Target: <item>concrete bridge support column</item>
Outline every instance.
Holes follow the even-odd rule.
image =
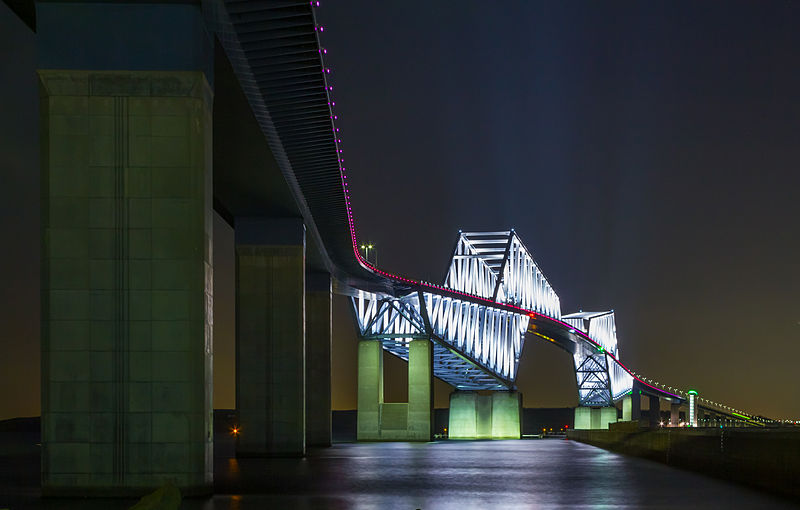
[[[185,494],[210,492],[212,484],[212,192],[212,116],[213,46],[199,5],[84,2],[41,2],[36,5],[38,69],[41,88],[42,248],[41,317],[42,353],[42,493],[46,495],[121,495],[142,493],[171,480]],[[155,20],[171,19],[167,28]]]
[[[408,378],[409,382],[409,403],[383,403],[383,350],[379,341],[373,340],[364,340],[359,343],[357,440],[362,441],[430,441],[433,436],[433,354],[432,343],[427,340],[412,340],[409,344]]]
[[[649,426],[652,430],[660,427],[661,418],[660,411],[660,398],[656,396],[649,396]]]
[[[574,430],[592,430],[592,408],[588,407],[582,407],[580,406],[575,408],[574,421]]]
[[[497,391],[492,393],[492,439],[521,439],[522,394],[516,391]]]
[[[77,494],[122,494],[142,492],[171,480],[185,492],[210,492],[212,480],[212,277],[211,92],[203,72],[91,71],[40,71],[42,144],[42,486],[44,495]],[[50,4],[45,4],[42,31],[48,28]]]
[[[236,292],[236,402],[241,432],[237,439],[236,452],[238,456],[301,456],[305,454],[306,419],[305,326],[305,229],[301,219],[274,220],[259,218],[237,218],[235,222]]]
[[[377,441],[381,439],[381,408],[384,399],[383,382],[383,350],[380,342],[372,340],[361,340],[358,345],[358,379],[357,426],[357,441]]]
[[[574,428],[577,430],[595,430],[608,429],[609,423],[617,423],[617,408],[612,406],[595,408],[579,406],[575,408],[575,413]]]
[[[670,425],[674,427],[679,426],[680,419],[679,415],[680,409],[680,404],[676,403],[671,403],[670,408]]]
[[[449,410],[448,439],[488,439],[491,435],[491,413],[479,408],[478,393],[473,391],[455,391],[450,394]]]
[[[641,397],[638,389],[633,389],[632,394],[623,398],[622,405],[622,421],[634,421],[638,422],[641,418]]]
[[[412,340],[409,345],[408,385],[409,383],[408,398],[407,440],[414,441],[432,441],[433,434],[433,343],[427,340]]]
[[[488,395],[482,395],[474,391],[456,391],[450,394],[450,415],[448,427],[448,438],[453,439],[521,439],[521,422],[522,394],[516,391],[495,391]]]
[[[610,423],[617,423],[617,415],[618,411],[616,407],[612,406],[607,407],[602,407],[598,409],[593,409],[593,428],[597,429],[608,430]]]
[[[332,321],[331,276],[326,273],[312,273],[306,275],[306,312],[305,316],[306,326],[306,446],[331,446],[331,343]]]

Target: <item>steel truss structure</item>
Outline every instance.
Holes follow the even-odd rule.
[[[513,230],[498,232],[476,232],[468,233],[460,232],[445,280],[445,286],[452,289],[537,312],[558,319],[561,313],[559,298],[515,232]]]
[[[609,406],[632,390],[633,378],[616,360],[618,353],[614,311],[605,312],[581,312],[563,316],[562,321],[588,335],[597,345],[582,342],[577,344],[573,355],[579,394],[579,406]]]
[[[519,360],[531,317],[537,313],[585,333],[592,341],[577,341],[569,349],[574,355],[581,405],[609,405],[632,389],[632,377],[613,359],[618,353],[613,311],[594,314],[582,313],[561,317],[559,298],[515,232],[511,230],[503,232],[460,232],[441,293],[422,288],[401,296],[359,291],[351,298],[361,338],[380,341],[384,349],[408,361],[409,342],[421,339],[434,342],[434,375],[460,389],[470,390],[514,388]]]
[[[428,292],[415,292],[399,298],[360,291],[352,298],[361,338],[381,341],[384,349],[408,361],[409,342],[417,338],[434,341],[434,375],[460,389],[507,389],[513,385],[529,319],[527,315],[481,305],[469,301]]]

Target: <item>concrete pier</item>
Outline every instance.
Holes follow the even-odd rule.
[[[236,399],[240,430],[236,448],[237,456],[302,456],[306,453],[305,292],[305,229],[301,219],[236,218],[235,227],[236,287]]]
[[[591,416],[592,418],[592,409],[589,407],[582,407],[580,406],[575,408],[574,415],[574,429],[579,430],[592,430]]]
[[[384,403],[383,380],[383,350],[379,341],[359,341],[358,348],[357,437],[358,441],[376,441],[381,439],[381,407]]]
[[[630,395],[624,397],[622,401],[622,417],[621,421],[625,422],[632,421],[639,421],[641,418],[641,396],[638,389],[634,387]]]
[[[574,428],[577,430],[599,430],[608,429],[609,425],[617,422],[617,408],[612,406],[608,407],[601,407],[595,408],[579,406],[575,408],[575,413]]]
[[[406,439],[412,441],[430,441],[433,437],[433,411],[434,407],[433,382],[433,343],[427,340],[412,340],[409,345],[408,381],[409,386],[408,395],[409,400],[408,405],[407,433]]]
[[[48,494],[117,488],[136,490],[157,486],[169,479],[188,491],[208,492],[211,482],[211,424],[212,296],[210,125],[211,90],[201,72],[75,71],[41,71],[43,152],[42,339],[43,492]]]
[[[306,325],[306,446],[331,446],[331,354],[332,308],[331,277],[326,273],[311,273],[306,275],[305,321]]]
[[[358,394],[357,439],[361,441],[431,441],[433,434],[433,356],[431,341],[426,340],[412,340],[409,344],[409,361],[408,365],[409,403],[384,403],[383,388],[383,350],[379,341],[369,340],[361,340],[358,347]]]
[[[212,123],[213,41],[209,36],[199,4],[133,4],[40,2],[36,6],[38,68],[41,87],[42,213],[42,494],[119,495],[146,492],[170,480],[186,494],[212,491],[212,253]],[[168,30],[153,20],[170,18]]]
[[[660,397],[650,395],[648,396],[649,402],[649,407],[648,416],[649,426],[652,430],[660,427],[661,420],[660,409]]]
[[[674,427],[679,425],[680,419],[680,403],[671,403],[670,408],[670,425]]]
[[[453,439],[519,439],[521,435],[521,419],[522,397],[520,393],[515,391],[495,391],[490,394],[483,394],[473,391],[456,391],[450,394],[450,405],[448,431],[448,438]]]

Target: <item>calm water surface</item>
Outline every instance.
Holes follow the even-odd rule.
[[[552,439],[544,440],[411,443],[339,444],[327,449],[312,450],[306,459],[236,459],[231,457],[232,444],[218,441],[215,475],[217,496],[206,499],[185,499],[181,508],[210,510],[278,508],[295,509],[442,509],[501,508],[505,509],[540,508],[640,508],[767,509],[798,508],[798,504],[762,492],[645,460],[620,455],[573,441]],[[105,500],[40,500],[34,487],[26,491],[18,487],[10,501],[0,501],[0,508],[58,508],[105,509],[128,508],[133,501]]]

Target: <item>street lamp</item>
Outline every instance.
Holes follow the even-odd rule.
[[[373,244],[369,243],[370,244],[363,244],[359,247],[365,252],[365,261],[370,262],[369,257],[370,249],[371,251],[372,249],[375,260],[371,262],[376,265],[377,265],[377,253],[374,248]]]

